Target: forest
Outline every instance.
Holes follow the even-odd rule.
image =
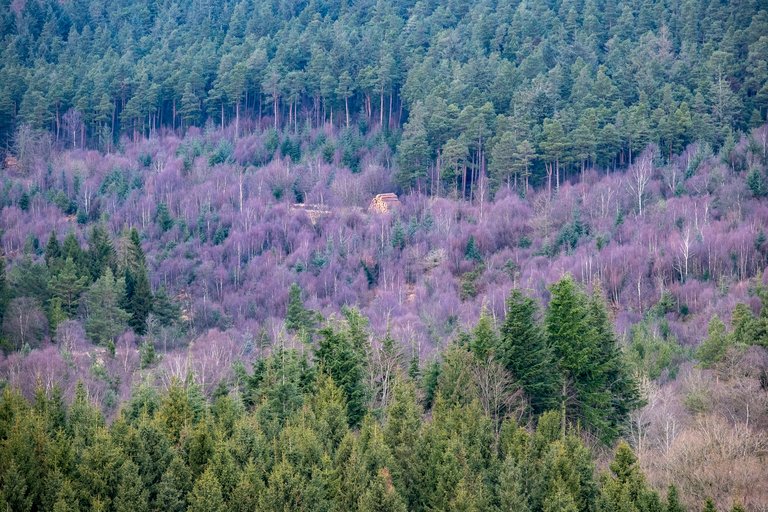
[[[768,510],[768,52],[768,8],[762,1],[680,0],[418,0],[165,0],[0,0],[0,508],[15,511],[216,511],[221,510],[655,512]]]

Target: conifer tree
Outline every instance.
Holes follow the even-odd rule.
[[[364,416],[367,393],[364,382],[365,355],[361,337],[367,337],[364,325],[364,320],[361,314],[354,310],[346,310],[345,315],[345,320],[337,325],[326,325],[320,332],[320,340],[315,356],[323,371],[328,373],[336,384],[344,391],[347,407],[347,412],[350,426],[357,426]]]
[[[479,362],[485,363],[489,357],[493,354],[495,348],[498,344],[497,338],[498,338],[492,319],[485,305],[483,305],[479,319],[472,333],[469,344],[469,348]]]
[[[405,512],[407,509],[402,499],[393,485],[391,477],[387,468],[381,468],[374,479],[370,482],[366,490],[360,498],[357,510],[361,512]]]
[[[305,307],[302,298],[302,291],[297,283],[292,283],[289,292],[288,302],[285,323],[286,328],[289,332],[298,333],[303,333],[310,337],[316,325],[316,313],[306,308]]]
[[[666,505],[665,512],[686,512],[685,508],[679,500],[678,492],[676,486],[670,485],[668,488],[667,497],[667,501]]]
[[[147,489],[139,476],[137,465],[130,460],[126,460],[122,465],[119,472],[119,483],[117,487],[117,493],[114,502],[114,507],[116,512],[145,512],[149,510]]]
[[[146,321],[152,307],[152,297],[145,258],[137,230],[133,227],[128,234],[128,245],[124,270],[125,282],[125,292],[122,307],[130,316],[128,324],[136,333],[142,335],[146,333]]]
[[[61,257],[62,250],[55,231],[52,231],[49,237],[48,241],[46,245],[44,256],[46,264],[50,270]]]
[[[191,491],[192,483],[191,481],[192,477],[188,467],[182,458],[177,455],[174,455],[168,468],[163,474],[158,485],[156,503],[158,510],[164,510],[170,512],[183,512],[187,510],[187,494]]]
[[[89,244],[87,255],[88,266],[91,278],[94,281],[100,278],[108,267],[114,276],[117,270],[116,263],[117,259],[115,250],[106,230],[102,225],[96,225],[92,228],[88,242]]]
[[[512,375],[525,393],[531,405],[533,412],[540,413],[557,405],[556,395],[557,387],[554,362],[543,331],[539,323],[536,302],[523,294],[520,290],[514,289],[507,300],[505,320],[501,327],[501,335],[496,350],[498,360]]]
[[[90,288],[84,295],[84,301],[86,313],[85,329],[88,336],[97,343],[104,345],[114,341],[123,331],[129,318],[129,314],[120,308],[120,304],[123,294],[124,284],[122,279],[115,280],[111,269],[107,265],[103,274]]]
[[[193,487],[188,499],[188,512],[226,512],[227,509],[223,495],[221,486],[213,470],[209,468],[198,478]]]
[[[58,273],[53,275],[49,282],[49,287],[52,293],[53,297],[59,299],[63,310],[70,318],[74,317],[77,312],[82,292],[87,288],[88,282],[88,278],[79,276],[77,267],[71,255],[65,261]]]
[[[720,361],[725,355],[731,344],[731,338],[726,332],[725,325],[716,314],[709,322],[707,330],[707,336],[698,348],[696,352],[696,357],[700,360],[703,367],[710,368]]]

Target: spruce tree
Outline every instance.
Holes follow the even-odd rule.
[[[391,477],[387,468],[381,468],[374,479],[370,482],[362,496],[360,498],[357,510],[361,512],[405,512],[407,509],[402,499],[393,485]]]
[[[90,288],[84,295],[84,301],[86,313],[85,330],[89,337],[97,343],[103,345],[113,342],[123,331],[129,318],[129,314],[120,308],[120,302],[123,295],[124,284],[122,278],[116,281],[110,268],[106,266],[103,274]]]
[[[78,270],[72,257],[68,257],[57,273],[52,276],[48,285],[52,293],[53,297],[60,300],[62,308],[69,318],[74,317],[78,309],[82,292],[87,288],[88,282],[88,278],[78,274]]]
[[[172,458],[168,469],[163,474],[157,487],[156,509],[171,512],[183,512],[187,510],[186,500],[192,486],[191,479],[191,472],[182,458],[177,455]]]
[[[224,499],[221,486],[216,476],[211,468],[208,468],[195,483],[188,499],[188,512],[226,512],[227,508]]]
[[[498,343],[498,335],[493,324],[493,321],[485,305],[483,305],[480,317],[472,333],[469,343],[469,348],[479,362],[485,363],[490,355],[492,355]]]
[[[124,271],[125,281],[125,292],[122,306],[130,316],[128,324],[136,333],[142,335],[146,333],[146,321],[152,307],[152,297],[145,258],[137,230],[133,228],[129,233],[126,259]]]
[[[536,302],[523,294],[520,290],[514,289],[507,300],[505,318],[500,330],[501,334],[496,350],[498,360],[512,375],[525,393],[531,405],[533,412],[540,413],[557,405],[557,393],[556,368],[542,328],[539,322]]]
[[[297,283],[292,283],[289,289],[289,293],[285,324],[287,331],[295,333],[302,333],[306,336],[311,336],[316,324],[316,314],[311,310],[305,308],[302,298],[302,291]]]
[[[117,494],[114,500],[114,504],[115,512],[146,512],[149,510],[148,497],[148,492],[139,475],[137,466],[130,460],[126,460],[122,465],[119,472],[119,483],[117,487]]]
[[[49,269],[56,264],[57,261],[61,258],[62,250],[55,231],[52,231],[47,242],[44,254],[45,262]]]
[[[665,512],[686,512],[685,508],[680,501],[677,489],[675,485],[669,485],[667,495],[667,501],[666,505]]]
[[[117,259],[116,253],[105,227],[96,224],[92,229],[88,240],[89,246],[87,252],[88,269],[92,280],[94,281],[100,278],[104,273],[106,268],[110,269],[114,275],[118,269],[116,265]]]
[[[343,390],[347,404],[347,410],[350,426],[357,426],[365,414],[367,395],[367,391],[364,383],[365,355],[360,346],[360,337],[366,333],[360,331],[361,327],[359,323],[363,317],[357,312],[347,313],[345,320],[334,325],[330,324],[320,330],[320,340],[315,356],[322,370],[332,377],[334,382]]]
[[[594,342],[597,346],[598,354],[597,365],[592,376],[593,382],[590,391],[589,400],[585,400],[583,415],[599,429],[604,440],[609,441],[616,438],[627,421],[631,412],[642,405],[638,387],[628,368],[614,332],[613,323],[609,318],[604,297],[600,286],[596,284],[588,303],[588,322]]]

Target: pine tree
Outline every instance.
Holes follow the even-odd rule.
[[[557,385],[555,367],[551,351],[547,345],[545,336],[537,318],[537,306],[534,300],[523,295],[520,290],[514,289],[507,300],[505,320],[501,327],[501,335],[496,350],[498,360],[512,375],[518,384],[524,391],[535,413],[540,413],[556,406]]]
[[[708,497],[705,501],[703,512],[717,512],[717,509],[713,500],[711,500],[713,499]]]
[[[430,152],[424,120],[423,108],[416,104],[411,112],[411,117],[404,127],[403,134],[398,150],[398,159],[400,167],[397,177],[398,184],[405,189],[426,189],[424,181],[427,176],[427,170],[430,163]]]

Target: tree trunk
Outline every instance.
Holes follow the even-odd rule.
[[[350,122],[349,110],[348,101],[348,97],[345,97],[345,102],[346,122],[346,127],[349,128]]]
[[[235,105],[235,112],[236,116],[235,119],[235,139],[236,141],[239,137],[239,128],[240,106],[240,101],[238,100]]]

